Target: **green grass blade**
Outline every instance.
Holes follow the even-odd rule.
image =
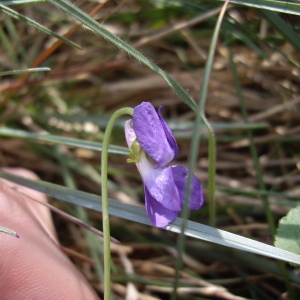
[[[91,122],[101,127],[102,128],[106,128],[109,118],[108,116],[102,114],[94,115],[80,115],[76,114],[72,115],[48,114],[39,113],[39,114],[35,116],[38,120],[43,120],[53,118],[64,121],[73,123],[78,122],[82,123],[87,122]],[[234,122],[230,123],[226,122],[217,122],[215,123],[210,123],[211,127],[214,131],[221,130],[221,131],[228,130],[259,130],[268,128],[268,123],[254,123]],[[178,131],[189,130],[191,133],[194,128],[194,121],[173,121],[169,119],[166,120],[172,131]],[[115,128],[121,129],[123,131],[125,122],[129,118],[122,117],[116,121]],[[187,133],[189,138],[192,136],[188,133]]]
[[[27,4],[40,2],[44,2],[44,0],[1,0],[1,4],[6,5],[16,5]]]
[[[208,153],[210,164],[208,174],[209,172],[208,185],[209,189],[208,191],[210,215],[210,223],[213,223],[215,219],[214,215],[215,211],[214,195],[215,185],[214,179],[215,175],[215,166],[216,154],[215,139],[213,131],[205,115],[205,104],[207,99],[207,95],[210,76],[219,33],[222,21],[228,4],[228,0],[221,9],[213,34],[208,55],[205,66],[202,85],[201,86],[199,98],[199,104],[196,111],[196,118],[194,122],[193,139],[192,137],[191,143],[188,164],[189,173],[187,181],[187,187],[185,193],[185,203],[181,215],[184,221],[182,222],[181,233],[177,240],[177,245],[178,257],[176,261],[176,271],[173,288],[172,299],[176,299],[177,295],[176,291],[179,283],[179,270],[182,263],[181,259],[185,245],[185,236],[183,233],[186,231],[187,221],[189,214],[188,205],[187,205],[190,193],[190,187],[195,169],[197,159],[199,151],[199,145],[201,138],[201,133],[202,125],[205,124],[209,133],[209,142],[214,144],[209,146],[209,150],[213,151]]]
[[[66,0],[50,0],[48,1],[59,8],[63,11],[69,14],[89,28],[93,30],[93,32],[101,36],[105,39],[113,44],[148,67],[163,78],[183,101],[192,109],[195,111],[197,106],[194,101],[182,87],[173,79],[169,75],[148,59],[139,52],[126,43],[121,39],[112,33],[96,21],[91,17],[70,2]]]
[[[265,10],[275,11],[281,13],[285,13],[289,14],[300,15],[300,3],[297,3],[288,1],[268,0],[231,0],[230,3],[232,4],[236,4],[250,7]],[[219,0],[217,1],[225,2],[225,0]]]
[[[259,161],[258,152],[255,144],[253,135],[251,131],[248,131],[247,134],[249,141],[251,154],[253,161],[254,166],[259,187],[262,190],[266,190],[266,187],[263,178],[262,168]],[[236,65],[235,65],[232,52],[230,48],[228,48],[229,54],[230,63],[232,71],[237,92],[240,104],[242,116],[245,123],[249,122],[248,121],[248,115],[238,75]],[[267,221],[269,225],[272,236],[275,236],[275,223],[273,215],[270,206],[269,200],[267,195],[263,195],[262,199]],[[293,291],[288,278],[287,277],[287,270],[285,264],[281,261],[280,266],[285,283],[290,297],[293,299]]]
[[[295,254],[269,245],[222,230],[216,229],[212,227],[187,220],[184,235],[198,239],[241,250],[277,259],[300,265],[300,255]],[[96,195],[71,189],[47,182],[32,180],[10,174],[0,170],[0,177],[21,185],[28,187],[46,194],[53,197],[73,204],[82,206],[97,211],[102,211],[101,202],[101,197]],[[152,226],[144,208],[124,203],[109,198],[109,211],[111,215],[124,219],[147,225]],[[178,218],[164,229],[177,233],[181,233],[181,230],[183,219]]]
[[[264,51],[259,47],[258,47],[252,39],[248,36],[249,32],[244,32],[236,25],[238,24],[230,24],[226,23],[228,24],[224,24],[224,29],[225,29],[230,32],[233,36],[241,41],[247,46],[254,51],[260,56],[264,59],[268,59],[268,57]]]
[[[18,56],[16,52],[16,50],[12,44],[11,41],[7,35],[7,31],[6,33],[2,26],[1,25],[0,30],[0,42],[3,47],[14,63],[18,64]]]
[[[6,29],[10,40],[13,44],[16,52],[18,54],[20,61],[27,61],[27,54],[25,49],[22,43],[20,34],[19,34],[14,22],[13,21],[10,17],[5,15],[3,19],[4,21],[4,25],[1,26]]]
[[[10,229],[0,226],[0,232],[8,234],[13,236],[14,237],[19,237],[19,235],[14,231]]]
[[[84,231],[83,233],[88,245],[89,251],[92,258],[95,263],[95,268],[97,276],[98,282],[103,282],[103,264],[100,259],[99,254],[99,250],[102,251],[100,242],[97,236],[89,231]],[[77,187],[73,177],[72,173],[65,162],[64,156],[62,155],[56,149],[56,155],[61,165],[64,182],[68,187],[72,189],[76,189]],[[88,214],[84,208],[80,206],[76,206],[76,213],[78,218],[84,222],[88,224],[89,220]]]
[[[244,189],[234,188],[222,186],[216,186],[217,190],[222,191],[227,193],[245,195],[243,196],[248,196],[257,197],[258,195],[265,196],[281,198],[287,200],[285,199],[296,200],[292,202],[291,201],[289,202],[285,201],[283,205],[289,205],[292,207],[294,207],[299,199],[299,195],[290,195],[285,193],[272,191],[255,189]],[[279,205],[279,202],[275,204]]]
[[[47,67],[43,67],[39,68],[32,68],[16,70],[6,71],[0,72],[0,76],[7,75],[13,75],[26,73],[41,72],[47,71],[51,71],[51,69]]]
[[[0,11],[16,19],[41,31],[58,39],[69,45],[79,49],[83,49],[80,46],[73,42],[61,36],[50,30],[44,26],[27,17],[8,7],[0,3]]]
[[[86,141],[78,139],[63,137],[47,134],[42,134],[34,133],[18,130],[7,128],[0,128],[0,136],[4,136],[11,137],[27,139],[40,142],[47,142],[55,144],[61,144],[78,148],[82,148],[97,151],[102,151],[102,144],[94,142]],[[129,149],[124,147],[111,145],[109,147],[109,153],[124,155],[129,155]]]
[[[261,12],[266,19],[271,23],[272,27],[276,28],[283,35],[285,39],[286,40],[290,42],[296,50],[300,51],[300,39],[299,35],[295,32],[293,28],[286,23],[277,13],[269,11],[263,10]]]
[[[231,123],[223,123],[220,122],[216,123],[210,123],[211,128],[215,131],[222,130],[220,131],[235,130],[259,130],[266,129],[268,128],[268,124],[264,123],[245,123],[241,122]],[[194,122],[184,121],[186,122],[181,122],[167,121],[168,124],[172,131],[178,131],[178,133],[181,131],[187,130],[191,131],[194,127]]]
[[[247,123],[248,121],[248,115],[243,95],[242,90],[237,71],[234,61],[232,52],[230,48],[228,48],[231,68],[235,84],[239,101],[244,122]],[[251,154],[256,172],[257,179],[259,186],[260,190],[264,191],[266,189],[262,174],[262,169],[259,160],[257,151],[252,132],[248,130],[247,135],[250,144],[250,148]],[[270,227],[271,233],[274,237],[275,233],[275,225],[274,220],[270,206],[268,198],[265,194],[262,197],[267,220]]]

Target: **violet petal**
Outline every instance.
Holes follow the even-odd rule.
[[[153,198],[145,186],[144,191],[145,189],[145,194],[146,210],[149,218],[153,225],[157,227],[165,227],[177,217],[180,211],[176,211],[170,210],[163,206],[157,201]]]
[[[175,183],[173,177],[173,172],[172,167],[166,167],[156,168],[147,158],[144,152],[142,152],[136,165],[142,178],[144,184],[147,188],[148,191],[154,199],[167,209],[176,210],[180,211],[181,207],[181,200]],[[125,124],[125,134],[128,146],[130,147],[136,137],[135,132],[132,127],[131,120],[127,120]]]
[[[140,161],[136,164],[143,180],[144,184],[147,188],[148,191],[154,199],[167,209],[179,211],[182,205],[179,192],[173,178],[173,172],[171,167],[163,168],[156,168],[149,162],[144,153],[141,153]]]
[[[171,131],[168,127],[166,123],[161,121],[161,119],[155,110],[152,104],[148,102],[144,102],[134,108],[133,119],[133,127],[138,141],[145,152],[157,163],[157,167],[161,167],[166,165],[175,158],[178,151],[177,144],[173,135]]]
[[[173,172],[173,178],[174,182],[177,187],[180,197],[182,206],[183,204],[184,206],[185,194],[185,189],[187,184],[188,174],[188,169],[182,166],[178,165],[171,167]],[[190,192],[189,205],[189,209],[193,210],[197,210],[202,206],[204,201],[203,192],[202,186],[198,178],[194,175],[193,175]]]
[[[170,145],[174,151],[175,152],[175,156],[173,157],[176,157],[178,153],[178,146],[175,138],[171,130],[163,118],[161,114],[161,109],[162,111],[163,107],[164,106],[160,105],[158,111],[158,116],[159,118],[166,135],[167,138]]]

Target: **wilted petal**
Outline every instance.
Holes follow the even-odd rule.
[[[145,194],[146,210],[150,220],[156,227],[165,227],[177,217],[180,211],[176,211],[170,210],[163,206],[157,201],[153,198],[145,186]]]
[[[184,204],[185,196],[185,189],[187,184],[188,174],[188,169],[182,166],[178,165],[171,167],[173,172],[173,178],[174,182],[177,187],[180,197],[182,206]],[[192,210],[197,210],[202,206],[204,201],[202,185],[198,179],[194,174],[191,183],[189,203],[189,208]]]
[[[162,119],[161,115],[156,112],[152,104],[148,102],[144,102],[134,108],[133,119],[133,127],[139,143],[144,151],[157,163],[157,167],[161,167],[166,165],[176,157],[178,151],[178,147],[175,139],[171,131],[168,127],[164,120]]]

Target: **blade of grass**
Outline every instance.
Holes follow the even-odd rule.
[[[231,34],[233,36],[241,41],[247,46],[254,51],[264,59],[268,59],[268,57],[266,53],[260,48],[258,47],[252,39],[247,36],[251,34],[248,32],[243,32],[239,27],[241,26],[238,24],[231,24],[227,22],[226,26],[224,23],[224,29],[228,30]]]
[[[248,116],[245,104],[239,79],[236,67],[233,59],[233,55],[229,46],[228,48],[230,64],[237,92],[241,110],[242,116],[246,124],[248,121]],[[253,135],[251,131],[247,131],[247,135],[250,145],[250,150],[256,172],[258,182],[260,190],[264,191],[266,188],[263,180],[262,169],[259,160],[258,155],[254,141]],[[270,207],[267,196],[263,195],[262,197],[265,210],[266,216],[272,235],[274,236],[276,231],[274,221]]]
[[[294,58],[290,55],[285,53],[285,52],[278,48],[277,45],[275,45],[269,42],[268,45],[270,47],[274,50],[275,50],[279,53],[289,62],[297,68],[300,69],[300,63]]]
[[[3,19],[4,19],[4,26],[2,27],[5,27],[9,35],[11,41],[13,41],[14,47],[17,54],[18,52],[19,58],[20,56],[20,61],[27,61],[27,55],[26,50],[25,50],[21,41],[21,38],[16,27],[15,26],[14,22],[12,22],[12,20],[9,16],[5,15]]]
[[[6,71],[0,72],[0,76],[7,75],[13,75],[26,73],[41,72],[47,71],[51,71],[51,69],[47,67],[43,67],[39,68],[32,68],[16,70]]]
[[[18,187],[13,186],[12,188],[20,193],[21,193],[29,197],[34,201],[46,207],[56,214],[60,215],[60,216],[69,221],[75,224],[96,235],[101,239],[103,238],[103,233],[99,230],[91,226],[86,222],[81,220],[84,218],[77,218],[53,206],[48,203],[41,201],[29,195],[25,191]],[[120,242],[112,237],[111,241],[118,244]]]
[[[195,111],[197,106],[194,101],[182,87],[173,79],[169,75],[148,59],[139,52],[126,43],[121,39],[112,33],[92,18],[69,1],[65,0],[49,0],[53,5],[59,8],[63,11],[69,14],[89,28],[93,30],[93,32],[99,35],[116,46],[120,49],[126,52],[128,55],[133,57],[156,73],[160,75],[171,87],[176,93],[189,107]]]
[[[262,169],[259,161],[258,154],[254,141],[253,135],[251,131],[247,131],[247,135],[250,143],[250,148],[252,159],[253,160],[257,178],[259,187],[261,191],[267,190],[263,179]],[[245,123],[249,122],[248,121],[248,116],[246,108],[238,75],[235,63],[234,62],[233,55],[230,47],[228,47],[229,57],[230,63],[239,100],[242,114]],[[272,213],[267,195],[262,195],[263,204],[267,220],[273,237],[275,236],[276,232],[275,222]],[[285,284],[291,299],[295,299],[293,290],[288,278],[286,266],[283,262],[280,262],[280,266],[283,278],[284,278]]]
[[[300,15],[300,4],[298,3],[294,3],[287,1],[262,0],[231,0],[230,3],[232,4],[236,4],[244,6],[246,6],[254,8],[267,10],[276,11],[280,13],[285,13],[289,14]],[[225,0],[219,0],[217,1],[225,2]]]
[[[20,238],[19,237],[19,235],[14,231],[10,229],[0,226],[0,232],[8,234],[13,236],[14,237]]]
[[[18,64],[18,59],[17,55],[16,50],[13,46],[10,40],[7,36],[7,34],[3,29],[1,25],[0,30],[0,41],[3,46],[3,47],[8,55],[9,55],[14,63]]]
[[[206,104],[209,81],[213,63],[214,54],[215,54],[218,37],[220,29],[229,1],[227,0],[223,6],[218,18],[212,38],[203,76],[203,80],[200,91],[199,102],[196,113],[196,118],[194,124],[194,134],[191,143],[188,165],[189,173],[187,181],[187,184],[184,207],[181,215],[184,221],[182,224],[181,232],[182,234],[178,237],[177,244],[178,257],[176,261],[176,271],[174,283],[174,289],[172,295],[172,299],[177,299],[176,291],[179,280],[179,270],[181,267],[182,262],[181,258],[185,245],[185,235],[184,235],[187,219],[189,214],[188,203],[192,178],[195,168],[199,150],[199,145],[201,137],[201,128],[203,123],[205,124],[209,132],[209,169],[208,188],[209,208],[210,224],[214,225],[215,221],[215,201],[214,197],[215,189],[215,178],[216,144],[213,131],[205,116],[204,108]]]
[[[56,38],[73,47],[80,49],[82,49],[80,46],[73,42],[61,36],[50,30],[44,26],[27,17],[8,7],[0,3],[0,10],[11,17],[12,17],[43,32]]]
[[[45,114],[41,113],[34,117],[42,121],[43,120],[52,118],[56,118],[57,120],[61,120],[69,122],[80,122],[82,123],[87,122],[91,122],[98,125],[102,128],[105,128],[109,119],[110,118],[105,115],[100,114],[95,116],[91,115],[72,115],[50,114]],[[216,123],[212,123],[210,124],[214,131],[219,130],[241,130],[248,129],[255,130],[266,129],[269,125],[266,123],[248,123],[246,124],[241,122],[229,123],[221,122]],[[194,129],[194,121],[185,121],[177,122],[179,121],[166,120],[170,128],[175,131],[185,130],[189,130]],[[128,119],[122,117],[116,122],[115,127],[123,130],[125,121]]]
[[[295,254],[269,245],[222,230],[216,229],[212,227],[198,223],[187,221],[187,225],[184,234],[191,237],[202,240],[233,248],[258,254],[264,256],[282,260],[300,265],[300,255]],[[100,196],[71,189],[44,181],[27,179],[22,177],[16,176],[0,170],[0,177],[13,182],[36,190],[58,199],[77,205],[98,211],[102,211],[101,200]],[[111,215],[142,224],[152,226],[144,208],[120,202],[116,200],[109,199],[109,211]],[[180,234],[183,221],[182,217],[177,219],[164,229],[170,231],[175,232]]]
[[[45,49],[34,61],[32,65],[32,67],[37,67],[39,66],[62,45],[63,41],[59,40],[58,39],[55,43],[50,46],[50,48]],[[69,31],[63,35],[64,38],[69,39],[81,28],[81,24],[75,24]],[[100,3],[93,8],[93,9],[89,11],[89,15],[94,15],[104,6],[106,2],[102,3]],[[28,74],[25,74],[20,80],[18,84],[21,87],[23,83],[24,85],[28,79]]]
[[[77,139],[58,136],[54,135],[46,134],[41,134],[29,132],[7,128],[0,128],[0,136],[15,137],[37,141],[42,142],[47,142],[55,144],[61,144],[81,148],[88,149],[96,151],[102,151],[102,144],[100,143],[81,140]],[[129,149],[124,147],[111,145],[109,147],[109,153],[124,155],[129,155]]]
[[[295,195],[291,195],[284,193],[272,191],[262,190],[255,189],[251,190],[247,189],[241,189],[228,187],[222,186],[216,186],[217,190],[227,192],[227,193],[238,194],[249,196],[255,196],[259,195],[270,196],[287,199],[294,200],[296,201],[299,200],[299,196]]]
[[[280,32],[281,32],[285,39],[285,40],[290,42],[297,51],[300,51],[300,38],[297,32],[295,32],[293,28],[286,23],[278,14],[278,13],[273,12],[264,10],[261,10],[261,14],[273,25],[271,26],[275,28]]]
[[[96,239],[96,236],[90,232],[84,231],[84,235],[89,247],[89,252],[95,263],[95,268],[99,283],[103,282],[104,277],[103,270],[103,264],[99,258],[98,250],[100,250],[103,256],[103,250],[102,243],[99,242],[99,239]],[[76,185],[70,170],[65,163],[64,159],[61,155],[59,151],[56,150],[55,153],[62,167],[62,173],[64,182],[68,187],[72,189],[76,189]],[[76,210],[79,219],[86,223],[90,223],[89,222],[88,216],[84,208],[80,206],[76,206]]]
[[[102,151],[102,143],[95,142],[60,136],[48,134],[42,134],[24,131],[16,129],[3,127],[0,130],[0,136],[19,138],[30,140],[38,142],[43,142],[55,144],[61,144],[73,147],[88,149],[96,151]],[[212,126],[212,128],[219,128],[223,130],[225,128],[234,130],[247,129],[259,129],[267,127],[263,124],[261,125],[249,124],[249,126],[245,125],[234,124],[228,125],[229,126],[224,127],[220,125]],[[175,131],[179,128],[178,133],[174,132],[176,137],[184,138],[191,137],[192,133],[187,133],[185,132],[183,136],[180,131],[183,130],[192,129],[192,126],[183,126],[183,124],[178,126],[173,125],[169,126]],[[129,152],[128,148],[114,145],[109,145],[109,153],[124,155],[128,156]]]
[[[44,0],[1,0],[1,3],[5,5],[16,5],[27,4],[40,2],[44,2]]]

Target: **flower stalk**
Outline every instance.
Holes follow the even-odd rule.
[[[110,300],[111,296],[110,271],[110,262],[111,258],[110,253],[110,228],[108,206],[108,198],[107,175],[108,151],[109,144],[109,140],[115,123],[118,118],[122,115],[127,114],[133,116],[133,109],[128,107],[117,110],[113,115],[112,115],[108,123],[105,131],[104,136],[102,147],[101,162],[101,172],[102,194],[102,207],[103,229],[103,233],[104,237],[103,242],[104,270],[104,300]]]

